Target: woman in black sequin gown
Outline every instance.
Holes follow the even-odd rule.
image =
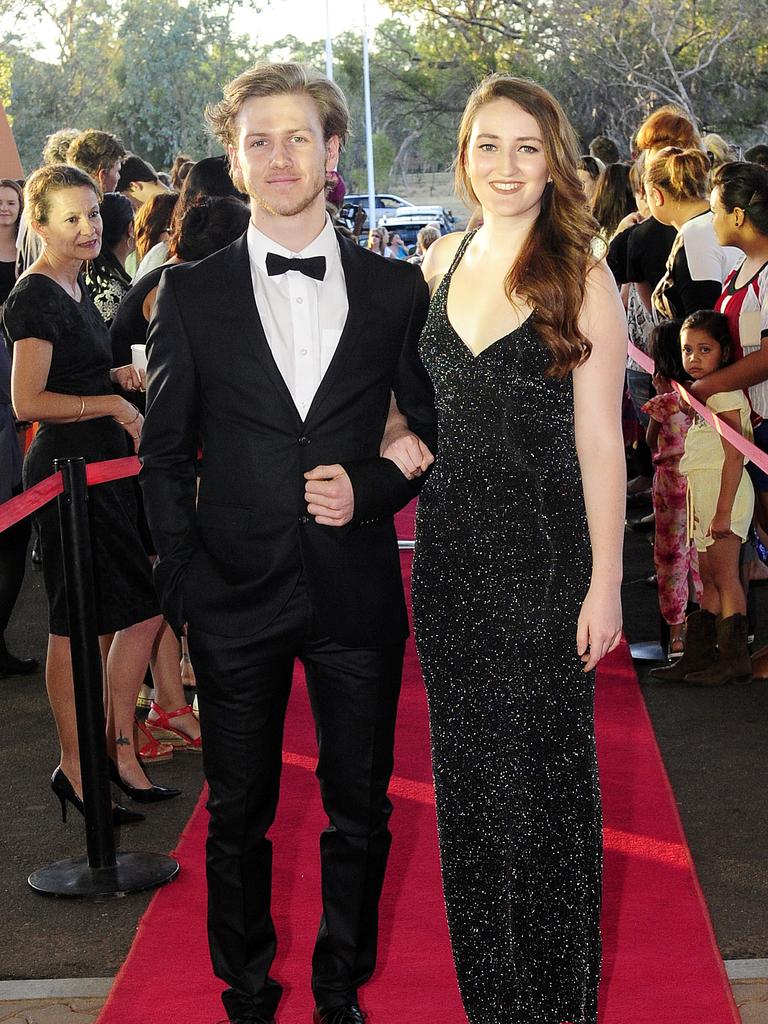
[[[589,251],[595,227],[580,196],[574,137],[558,105],[543,89],[519,80],[493,75],[471,97],[459,137],[459,174],[483,209],[484,227],[465,236],[446,236],[431,248],[424,265],[434,298],[419,350],[435,385],[439,428],[438,458],[420,497],[413,589],[417,642],[428,691],[444,889],[457,973],[468,1019],[476,1024],[596,1024],[600,958],[601,820],[593,725],[594,666],[619,640],[624,461],[619,412],[627,334],[624,315],[610,272]],[[514,288],[505,288],[507,273],[518,265]],[[559,308],[552,282],[566,296]]]

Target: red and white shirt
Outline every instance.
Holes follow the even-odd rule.
[[[727,316],[733,348],[732,361],[759,350],[764,337],[768,336],[768,262],[748,281],[736,289],[735,283],[744,260],[741,260],[724,281],[723,291],[715,305],[715,309]],[[748,388],[750,403],[755,413],[762,419],[768,419],[768,380]]]

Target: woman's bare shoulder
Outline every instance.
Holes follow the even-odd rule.
[[[421,268],[431,294],[436,290],[445,274],[449,269],[459,247],[464,238],[466,233],[462,231],[447,234],[438,239],[429,247],[422,263]]]

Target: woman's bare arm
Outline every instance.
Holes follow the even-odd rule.
[[[588,274],[586,295],[580,319],[581,330],[593,345],[589,359],[573,371],[576,444],[581,471],[592,552],[591,584],[580,614],[576,645],[587,670],[593,668],[600,658],[619,643],[621,628],[621,607],[620,594],[626,489],[626,472],[621,421],[621,410],[627,346],[627,326],[623,308],[613,277],[603,261]]]

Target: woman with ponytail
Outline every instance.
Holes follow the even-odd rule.
[[[755,163],[735,162],[721,166],[714,175],[712,197],[713,227],[720,244],[734,247],[744,255],[726,280],[714,307],[728,319],[733,359],[729,365],[692,385],[691,391],[703,402],[721,392],[748,389],[755,443],[768,453],[768,169]],[[755,489],[757,517],[761,535],[756,546],[764,561],[768,528],[768,475],[751,462],[746,466]],[[755,672],[762,678],[768,675],[768,648],[756,656]]]
[[[668,259],[666,273],[653,292],[652,300],[657,315],[662,319],[684,318],[701,309],[711,309],[720,294],[724,282],[737,260],[739,251],[719,244],[713,228],[709,199],[710,164],[706,154],[698,149],[682,149],[670,146],[657,152],[646,165],[645,178],[646,196],[651,214],[660,223],[673,226],[678,232]]]

